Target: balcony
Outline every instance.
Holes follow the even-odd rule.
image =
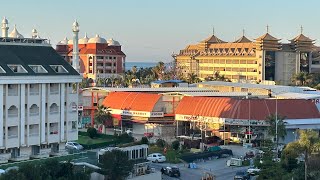
[[[29,146],[34,145],[38,145],[40,142],[40,137],[39,133],[30,133],[28,138],[27,136],[26,138],[28,143],[27,143]]]
[[[6,142],[6,147],[9,148],[17,147],[21,146],[19,144],[19,139],[18,134],[14,134],[10,135],[10,131],[8,137],[8,138]]]
[[[50,148],[46,148],[44,149],[40,149],[40,152],[36,154],[32,155],[31,154],[31,158],[39,159],[44,158],[48,158],[50,156],[51,150]]]
[[[40,116],[39,112],[30,112],[29,115],[28,119],[27,117],[28,121],[28,124],[39,124],[40,122]]]
[[[67,141],[73,141],[78,140],[78,133],[77,129],[70,129],[72,130],[68,130],[67,133]]]
[[[11,157],[11,153],[0,153],[0,164],[7,163],[8,163],[8,161]]]
[[[30,157],[29,154],[19,154],[21,155],[14,157],[12,157],[8,160],[15,161],[15,162],[29,160]]]
[[[53,132],[51,132],[48,136],[48,143],[55,143],[59,142],[59,135],[57,131]]]

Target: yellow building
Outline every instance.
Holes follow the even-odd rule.
[[[234,82],[277,82],[277,84],[290,84],[292,75],[301,71],[312,72],[320,72],[320,67],[316,58],[313,61],[312,56],[317,47],[314,46],[314,41],[302,34],[302,33],[293,39],[288,43],[279,43],[280,39],[275,38],[267,32],[267,33],[257,38],[253,42],[246,37],[244,35],[234,42],[227,42],[223,41],[214,35],[214,34],[197,44],[189,45],[178,54],[174,56],[176,60],[177,66],[185,76],[190,73],[196,74],[199,78],[204,79],[209,77],[213,77],[216,72]]]

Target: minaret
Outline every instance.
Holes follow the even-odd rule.
[[[79,52],[78,41],[79,25],[77,21],[75,19],[75,22],[73,24],[73,29],[72,27],[73,35],[73,59],[72,64],[74,69],[79,73],[80,73],[79,62]]]
[[[1,26],[2,32],[2,37],[8,37],[8,31],[9,27],[8,24],[8,20],[4,17],[2,21],[2,28]]]

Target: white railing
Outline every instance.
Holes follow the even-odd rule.
[[[50,94],[59,94],[59,90],[50,90]]]
[[[18,91],[9,91],[8,94],[8,96],[18,96]]]
[[[9,113],[8,111],[8,117],[18,117],[18,113]]]
[[[29,137],[39,136],[39,133],[31,133],[30,132]]]
[[[55,114],[59,113],[59,110],[52,110],[51,109],[50,114]]]
[[[18,138],[18,137],[17,133],[16,135],[8,135],[8,139]]]
[[[29,112],[30,116],[38,116],[39,114],[39,112],[30,112],[30,114]]]
[[[30,95],[39,95],[39,91],[30,91]]]

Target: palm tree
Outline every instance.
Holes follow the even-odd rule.
[[[84,88],[88,88],[89,87],[89,83],[90,83],[88,78],[84,78],[83,77],[82,82],[79,83],[79,87],[83,89]]]
[[[112,121],[112,116],[110,112],[109,108],[107,108],[102,105],[100,105],[97,110],[94,115],[94,119],[95,123],[105,126],[108,121]]]
[[[191,83],[196,83],[200,82],[200,80],[197,76],[197,75],[193,73],[189,73],[188,76],[187,81],[189,82],[187,83],[193,84]]]
[[[153,74],[157,77],[158,80],[162,80],[163,78],[164,73],[165,69],[165,64],[161,61],[159,62],[158,63],[154,68],[153,66],[152,70]]]
[[[306,83],[310,83],[312,80],[312,75],[306,72],[300,72],[298,73],[293,75],[292,78],[292,82],[293,82],[297,85],[304,86],[308,84]]]
[[[305,180],[307,180],[308,172],[309,157],[310,157],[312,153],[319,152],[320,152],[320,140],[319,135],[316,131],[310,130],[300,130],[299,133],[300,136],[298,141],[293,142],[289,143],[285,149],[283,150],[286,152],[294,152],[297,156],[299,153],[303,153],[304,154],[305,172]]]
[[[279,137],[283,139],[285,138],[286,134],[286,128],[285,126],[286,122],[284,122],[285,117],[281,116],[278,113],[277,117],[275,114],[270,114],[266,119],[270,126],[268,128],[268,134],[273,136],[274,138],[275,136],[277,141],[276,142],[278,146]],[[277,123],[276,124],[276,119],[279,122]],[[276,130],[277,128],[277,132],[276,134]]]

